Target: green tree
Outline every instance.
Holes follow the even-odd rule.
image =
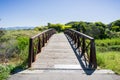
[[[73,26],[71,27],[78,31],[80,31],[79,23],[75,22],[77,23],[75,23],[73,25],[73,22],[71,26]]]
[[[119,32],[120,30],[120,20],[115,20],[117,21],[112,22],[110,28],[113,32],[114,31]]]
[[[87,26],[86,22],[80,21],[78,27],[79,25],[79,28],[82,33],[86,33],[87,27]]]
[[[73,28],[78,31],[85,33],[87,28],[87,26],[86,22],[80,21],[81,22],[76,22],[72,23],[72,28]],[[70,24],[70,23],[69,22],[69,24]]]
[[[1,28],[0,29],[0,37],[1,37],[5,34],[5,30]]]
[[[39,31],[43,31],[48,29],[48,27],[44,26],[38,26],[34,28],[34,30]]]
[[[60,24],[54,24],[48,23],[48,28],[53,28],[57,30],[59,32],[64,31],[62,29],[64,25]]]
[[[99,37],[100,39],[108,37],[106,35],[105,29],[106,31],[106,25],[101,22],[95,22],[95,26],[98,28],[100,33],[99,32]]]

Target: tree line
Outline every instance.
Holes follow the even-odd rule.
[[[91,22],[79,21],[75,21],[69,22],[65,24],[56,24],[48,23],[48,25],[46,26],[38,26],[33,29],[36,30],[41,31],[51,28],[55,28],[58,32],[62,32],[66,29],[70,29],[68,28],[73,29],[74,29],[78,31],[93,37],[97,39],[112,38],[117,38],[115,37],[119,38],[120,36],[120,19],[115,21],[114,21],[108,24],[105,24],[101,22]],[[0,29],[0,37],[5,34],[5,30],[1,28]]]
[[[116,38],[120,37],[120,19],[115,21],[114,21],[108,24],[105,24],[101,22],[91,22],[79,21],[79,22],[77,21],[73,21],[65,24],[66,25],[60,24],[54,24],[48,23],[48,25],[46,26],[39,27],[41,26],[39,26],[34,29],[36,30],[43,30],[51,28],[55,28],[58,32],[61,32],[65,30],[66,29],[70,29],[68,28],[74,29],[88,35],[93,37],[97,39],[112,38],[118,37]]]

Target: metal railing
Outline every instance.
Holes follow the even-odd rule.
[[[96,55],[95,45],[94,38],[93,38],[89,36],[79,32],[71,29],[67,29],[67,31],[66,29],[64,33],[69,37],[69,38],[75,46],[76,50],[78,50],[79,54],[80,54],[80,58],[84,58],[85,62],[86,65],[90,68],[97,68],[97,64]]]
[[[34,62],[37,54],[41,52],[42,47],[46,46],[45,45],[46,42],[47,44],[47,42],[52,35],[56,33],[56,30],[54,29],[50,29],[46,30],[41,33],[34,36],[29,39],[29,49],[28,62],[28,67],[31,67],[32,63],[33,62]]]

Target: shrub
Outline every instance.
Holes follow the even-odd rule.
[[[67,25],[59,24],[54,24],[48,23],[48,26],[46,27],[50,28],[54,28],[56,31],[61,32],[65,30],[66,29],[70,28],[72,27],[68,25],[67,27]]]
[[[26,48],[27,45],[28,47],[28,44],[29,38],[24,36],[20,36],[22,37],[18,37],[17,40],[18,46],[17,47],[20,52]]]
[[[113,38],[109,39],[105,39],[99,40],[94,41],[96,42],[96,46],[103,46],[101,47],[105,46],[118,45],[120,45],[120,38]]]
[[[108,50],[115,51],[120,51],[120,45],[115,45],[107,47],[110,49]]]
[[[103,52],[108,51],[120,51],[120,39],[118,38],[113,38],[111,39],[106,39],[98,40],[94,41],[96,42],[97,51]]]
[[[38,26],[34,28],[34,30],[39,31],[43,31],[48,29],[48,27],[44,26]]]
[[[13,72],[19,69],[19,68],[21,69],[26,68],[27,61],[28,55],[28,51],[29,37],[34,35],[40,32],[41,31],[27,30],[13,30],[9,31],[6,31],[4,35],[1,37],[0,38],[0,64],[11,64],[9,65],[4,65],[6,66],[0,65],[0,80],[5,80],[8,76],[11,73],[9,72]],[[2,59],[1,57],[2,55]],[[12,66],[13,65],[15,66]]]
[[[104,52],[108,51],[108,48],[106,47],[102,47],[96,46],[97,53],[98,52]]]
[[[1,37],[5,34],[5,30],[1,28],[0,29],[0,37]]]
[[[0,80],[6,80],[6,79],[9,75],[11,71],[11,70],[15,67],[11,65],[0,65]]]

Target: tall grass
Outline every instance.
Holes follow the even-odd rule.
[[[102,68],[109,69],[113,70],[115,73],[120,74],[120,38],[110,38],[112,39],[108,39],[96,40],[97,55],[97,60],[98,66]]]
[[[110,51],[111,52],[106,52],[102,53],[104,52],[100,53],[101,52],[97,53],[97,62],[98,66],[102,67],[100,68],[110,69],[114,71],[115,73],[120,74],[120,52]]]
[[[28,53],[29,37],[30,37],[38,33],[39,33],[39,31],[29,30],[15,30],[13,31],[6,31],[6,33],[1,37],[0,38],[0,80],[4,80],[8,77],[9,73],[14,72],[15,72],[16,69],[20,68],[24,69],[22,68],[26,68],[27,61],[26,63],[28,57]]]

